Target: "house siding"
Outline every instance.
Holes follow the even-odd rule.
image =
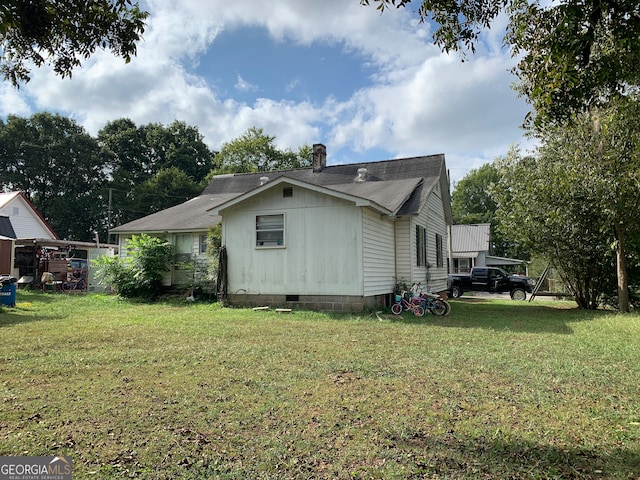
[[[447,289],[447,230],[440,188],[436,186],[429,196],[424,207],[417,216],[400,219],[396,224],[396,240],[397,244],[396,257],[398,282],[409,287],[415,282],[419,282],[426,286],[433,291],[439,291]],[[429,267],[417,265],[416,225],[426,228],[427,242],[427,260]],[[442,237],[443,259],[443,267],[437,268],[436,233]]]
[[[427,256],[430,267],[426,273],[426,282],[428,287],[433,291],[441,291],[447,289],[447,263],[448,255],[447,242],[448,236],[447,227],[443,212],[443,204],[441,192],[439,185],[436,185],[427,202],[426,206],[419,216],[420,220],[427,229]],[[437,267],[436,234],[441,235],[442,245],[442,267]]]
[[[0,210],[0,215],[4,215],[9,217],[13,228],[17,238],[23,239],[30,238],[55,239],[55,237],[29,205],[22,197],[18,195],[6,204]]]
[[[233,207],[223,213],[223,241],[227,249],[228,267],[228,290],[230,294],[261,295],[363,296],[362,210],[349,202],[295,186],[292,197],[283,198],[282,188],[275,188],[245,202],[239,207]],[[256,247],[256,215],[284,214],[285,223],[284,247],[262,248]]]
[[[204,254],[200,253],[200,236],[206,232],[192,232],[188,233],[175,233],[172,237],[172,243],[175,247],[175,252],[178,256],[177,261],[173,266],[171,273],[170,285],[182,286],[189,285],[200,282],[202,276],[201,267],[209,263],[206,253]]]
[[[176,254],[186,254],[190,255],[189,261],[183,263],[189,263],[193,265],[194,261],[209,262],[207,254],[200,254],[200,235],[207,233],[198,230],[198,232],[182,233],[157,233],[149,232],[148,235],[157,237],[171,242],[176,248]],[[162,278],[162,285],[165,287],[190,285],[194,280],[194,273],[193,268],[180,264],[174,263],[169,271],[163,273]],[[134,234],[128,234],[122,233],[118,235],[119,257],[123,259],[128,256],[126,245]]]
[[[395,284],[395,258],[394,235],[394,223],[388,218],[384,218],[378,213],[365,209],[363,213],[363,256],[364,278],[364,295],[369,296],[393,293]]]
[[[410,217],[398,219],[395,224],[396,254],[396,282],[401,284],[406,283],[410,283],[413,276],[412,267],[415,256],[415,239],[413,239],[410,231],[413,225]],[[412,251],[412,243],[414,247]]]

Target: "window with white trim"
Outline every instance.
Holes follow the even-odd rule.
[[[284,247],[284,214],[276,214],[274,215],[260,215],[256,216],[256,247]]]

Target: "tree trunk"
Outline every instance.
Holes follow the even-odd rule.
[[[618,292],[618,308],[620,313],[628,313],[630,310],[629,298],[628,281],[626,259],[626,242],[625,235],[621,228],[617,225],[616,229],[617,239],[616,257]]]

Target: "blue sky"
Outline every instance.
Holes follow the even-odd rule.
[[[289,42],[279,42],[270,38],[265,28],[242,27],[236,30],[221,33],[211,47],[200,59],[196,73],[210,80],[220,87],[220,94],[233,96],[235,99],[251,103],[262,97],[299,102],[321,98],[334,97],[339,101],[347,101],[354,91],[365,87],[369,82],[368,78],[374,71],[354,52],[345,51],[339,44],[302,45]]]
[[[464,64],[458,54],[444,54],[431,42],[431,25],[418,22],[415,4],[403,9],[390,9],[382,15],[372,7],[361,7],[358,0],[236,0],[232,2],[217,0],[145,0],[141,5],[150,12],[147,29],[134,60],[130,64],[99,50],[69,79],[61,79],[46,68],[34,70],[31,81],[17,90],[4,83],[0,85],[0,116],[15,114],[25,116],[44,110],[72,117],[94,136],[107,122],[126,117],[141,125],[152,122],[168,124],[177,119],[197,127],[211,149],[215,150],[255,126],[276,137],[277,147],[297,150],[300,145],[326,144],[329,164],[382,160],[401,157],[444,153],[454,183],[474,168],[507,153],[511,144],[527,145],[520,126],[529,106],[510,88],[515,79],[508,71],[515,64],[508,51],[501,48],[501,27],[484,33],[476,55],[469,55]]]

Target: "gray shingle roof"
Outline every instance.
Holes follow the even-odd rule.
[[[243,174],[218,175],[213,178],[200,196],[182,204],[150,215],[115,228],[111,232],[120,233],[179,231],[203,231],[220,221],[220,217],[211,216],[207,211],[238,196],[261,186],[261,177],[268,177],[270,181],[284,177],[344,193],[371,201],[398,215],[411,215],[417,213],[436,184],[446,177],[444,154],[374,162],[326,166],[321,172],[313,172],[312,168]],[[367,168],[366,182],[355,182],[359,168]]]
[[[221,195],[203,194],[176,206],[160,211],[111,229],[112,233],[160,232],[169,231],[173,232],[180,231],[205,231],[210,227],[220,222],[220,217],[208,215],[207,210],[212,207],[236,196],[236,195],[223,194]]]

